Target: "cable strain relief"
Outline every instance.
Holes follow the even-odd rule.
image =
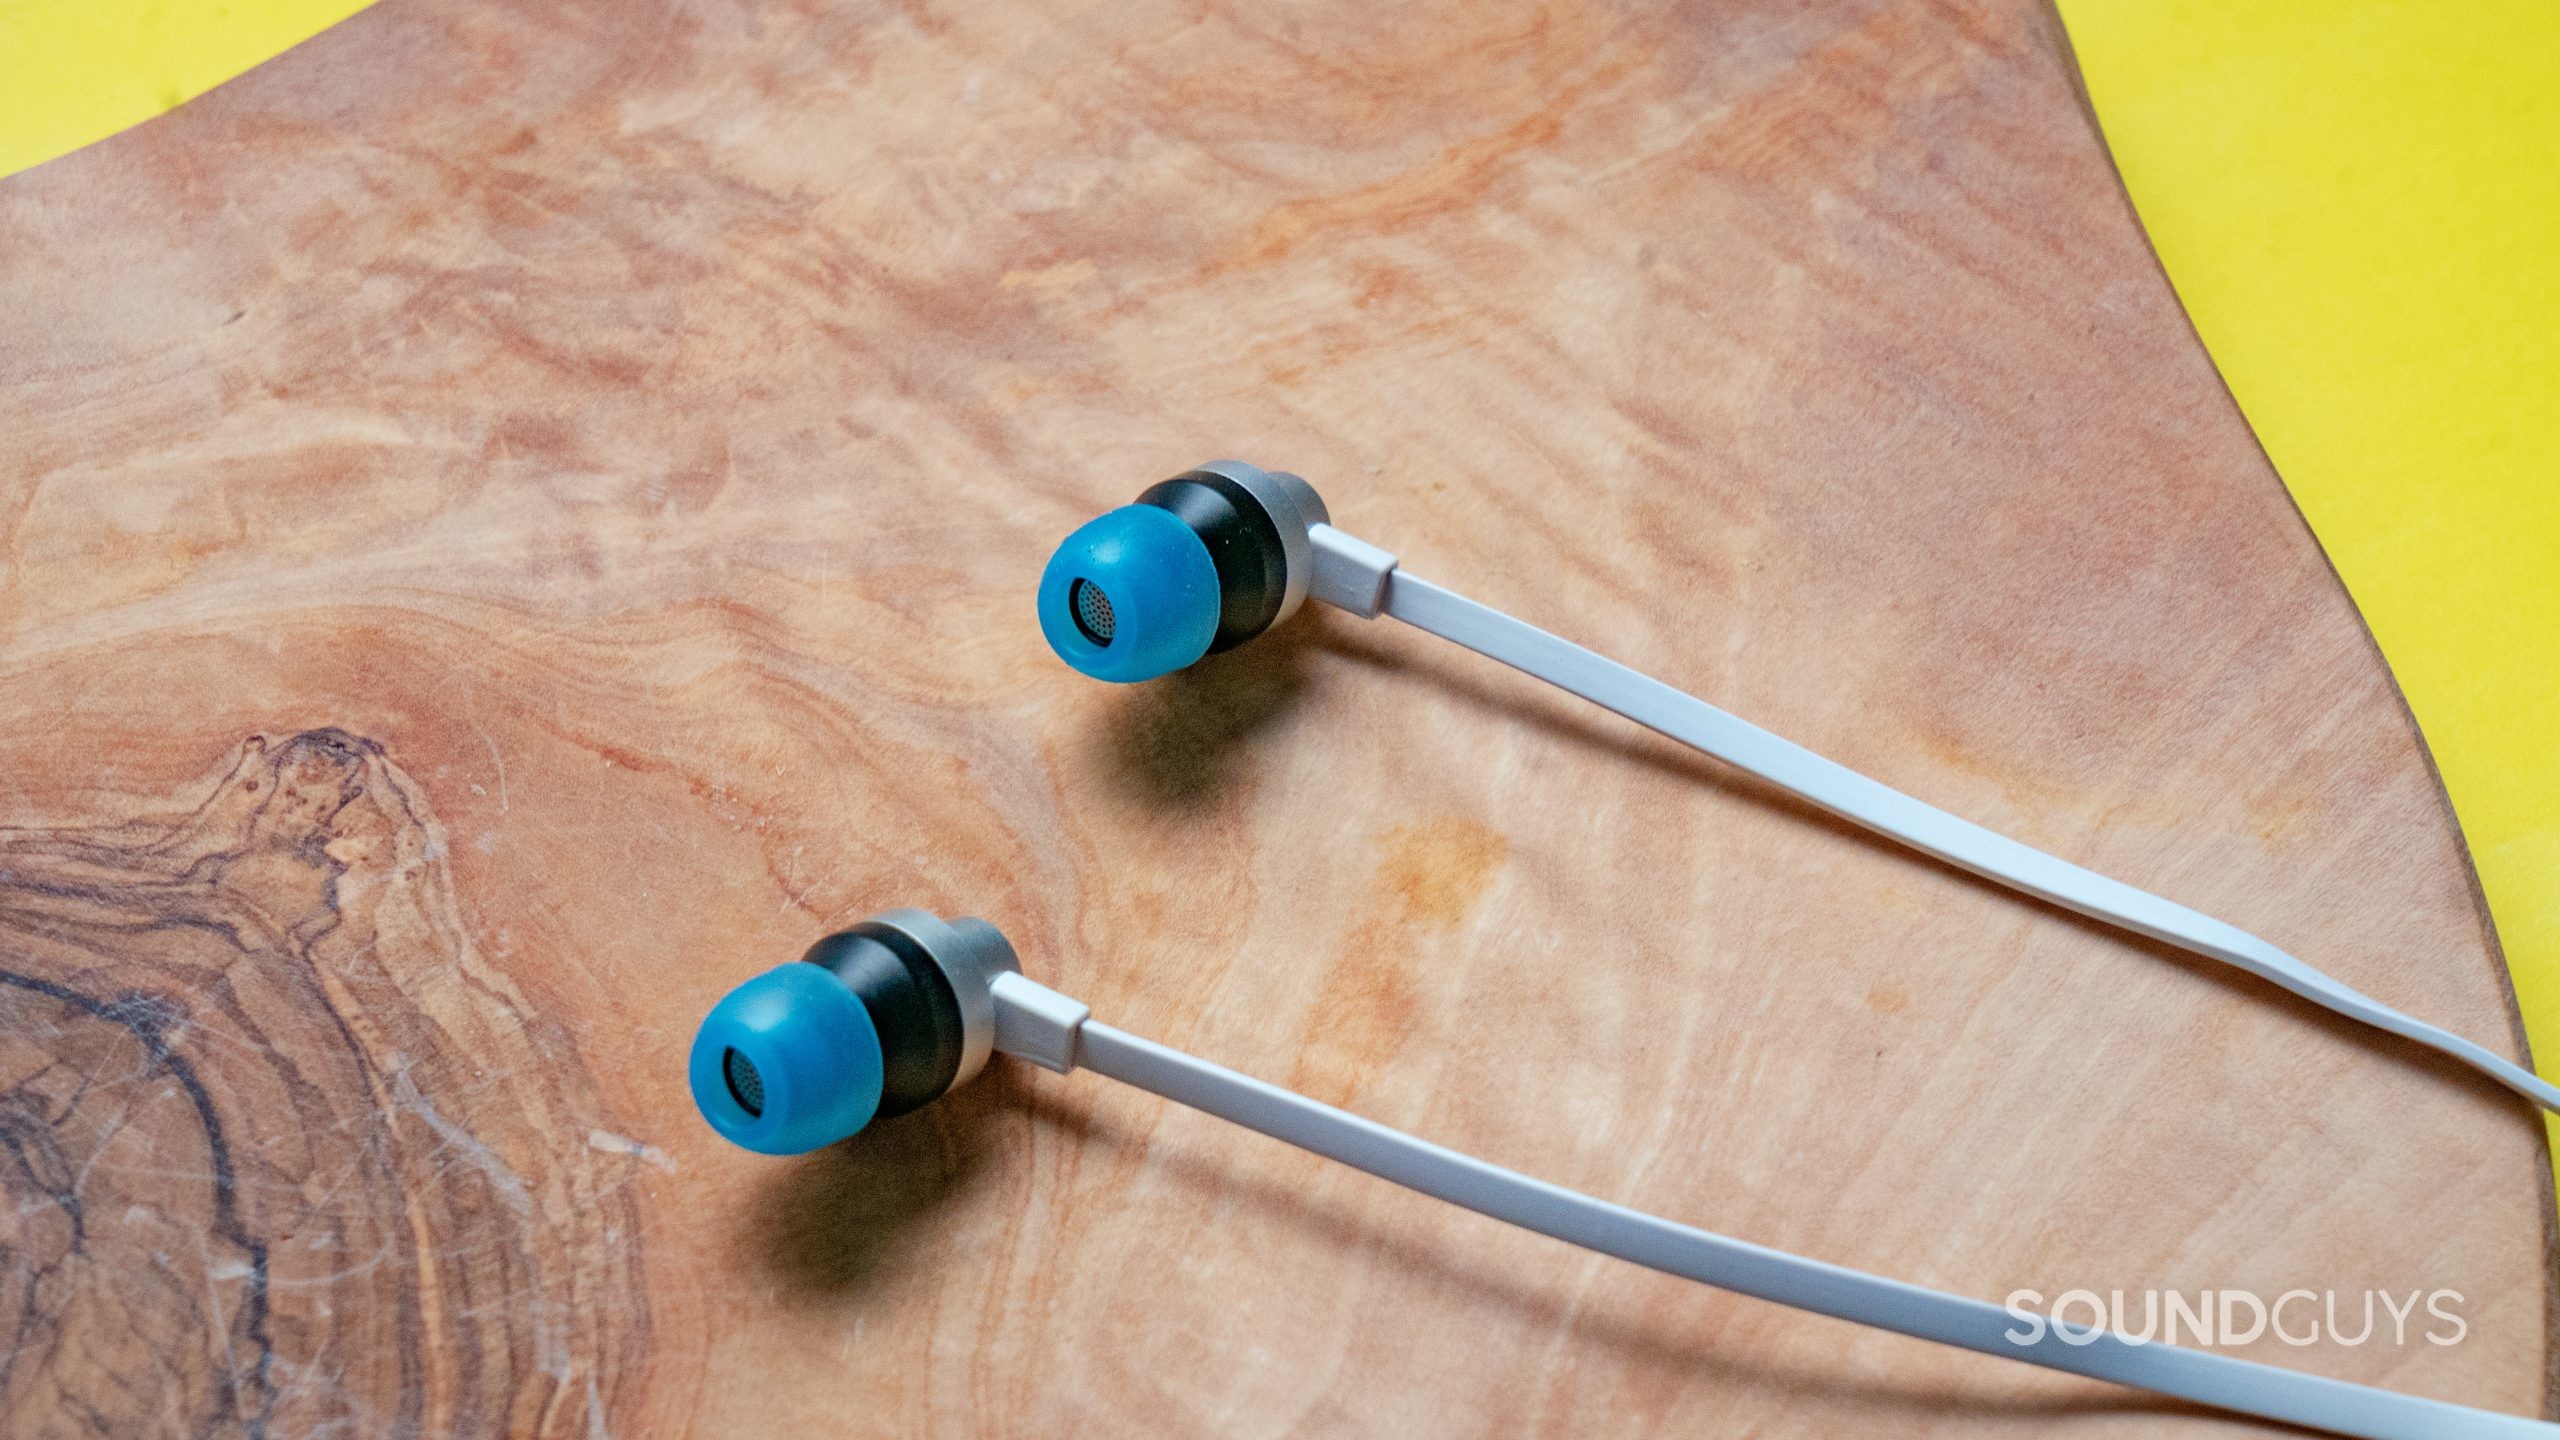
[[[1393,554],[1321,522],[1308,528],[1314,563],[1309,590],[1311,597],[1364,618],[1376,618],[1384,605],[1390,576],[1399,562]]]
[[[1079,1030],[1091,1013],[1088,1006],[1010,970],[996,976],[992,986],[994,1006],[994,1049],[1062,1074],[1076,1068]]]

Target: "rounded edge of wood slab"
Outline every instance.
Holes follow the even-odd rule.
[[[2358,628],[2373,662],[2389,679],[2391,694],[2438,803],[2443,826],[2454,836],[2464,859],[2462,870],[2503,998],[2509,1040],[2515,1055],[2531,1069],[2536,1061],[2496,924],[2463,828],[2425,734],[2383,651],[2338,569],[2287,485],[2283,488],[2297,527],[2319,555],[2333,589],[2358,620]],[[2537,1172],[2542,1183],[2545,1219],[2543,1268],[2546,1276],[2546,1348],[2542,1418],[2560,1420],[2560,1180],[2550,1148],[2551,1120],[2545,1120],[2545,1162]],[[2045,0],[2048,28],[2068,73],[2088,132],[2112,161],[2112,149],[2087,88],[2068,30],[2052,0]],[[2193,345],[2212,367],[2226,405],[2247,423],[2236,398],[2191,319],[2186,324]],[[2129,223],[2142,230],[2139,212],[2119,172],[2115,170],[2118,202]],[[2160,287],[2174,294],[2175,286],[2155,251],[2151,252]],[[2283,481],[2252,430],[2251,441],[2268,473]]]

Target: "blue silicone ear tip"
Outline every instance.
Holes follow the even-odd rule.
[[[723,998],[702,1023],[691,1050],[688,1077],[693,1098],[706,1120],[727,1139],[747,1149],[770,1155],[802,1154],[851,1136],[874,1118],[885,1082],[883,1052],[877,1029],[860,999],[820,965],[792,962],[746,981]]]
[[[1051,557],[1041,581],[1038,601],[1042,633],[1054,651],[1071,667],[1098,680],[1127,683],[1151,679],[1189,665],[1205,655],[1218,630],[1222,600],[1219,577],[1205,542],[1174,513],[1152,505],[1129,505],[1101,515],[1072,533]]]

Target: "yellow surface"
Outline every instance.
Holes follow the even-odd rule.
[[[2062,0],[2061,7],[2110,145],[2153,242],[2215,361],[2369,622],[2432,749],[2481,875],[2542,1074],[2560,1076],[2560,3],[2544,0]]]
[[[163,113],[365,7],[363,0],[0,0],[0,175],[14,173]]]
[[[2560,1073],[2560,0],[2060,0],[2114,154],[2157,249],[2217,363],[2371,624],[2428,738],[2477,861],[2544,1073]],[[162,112],[362,8],[364,0],[0,0],[0,175],[24,168]]]

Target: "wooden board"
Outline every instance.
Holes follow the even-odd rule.
[[[2513,1010],[2459,841],[2389,677],[2189,332],[2124,204],[2051,15],[2030,3],[1661,6],[558,4],[394,0],[166,119],[0,186],[0,1273],[7,1434],[2227,1434],[2248,1430],[2134,1395],[1726,1297],[1504,1230],[1126,1092],[1003,1066],[948,1102],[796,1163],[730,1150],[691,1114],[680,1075],[691,1027],[724,989],[866,912],[909,903],[993,918],[1045,978],[1120,1024],[1512,1166],[1737,1235],[1963,1292],[2205,1290],[2460,1291],[2462,1343],[2249,1344],[2243,1354],[2520,1413],[2547,1405],[2549,1203],[2541,1127],[2508,1095],[2226,972],[2026,904],[1901,854],[1424,637],[1327,613],[1154,686],[1100,687],[1045,654],[1029,603],[1047,549],[1080,519],[1212,454],[1296,468],[1413,569],[1576,636],[1952,809],[2250,927],[2388,1001],[2513,1052]]]

